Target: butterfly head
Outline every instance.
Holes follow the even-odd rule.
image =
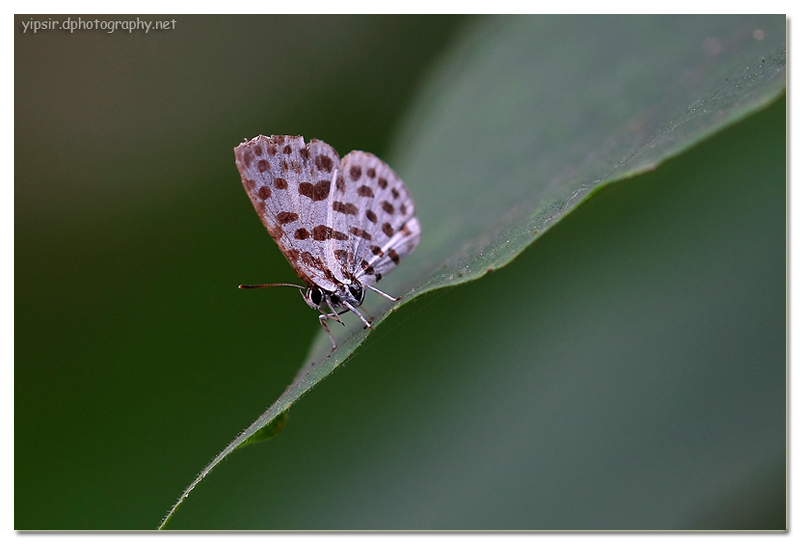
[[[319,310],[323,304],[340,313],[348,311],[347,305],[354,307],[358,307],[363,303],[365,296],[365,292],[361,284],[357,281],[353,280],[350,284],[339,284],[336,290],[332,292],[315,285],[310,287],[303,293],[303,297],[306,302],[311,308]]]

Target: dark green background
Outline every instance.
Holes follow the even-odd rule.
[[[471,284],[426,296],[405,307],[378,329],[350,362],[293,408],[284,431],[274,440],[238,451],[197,488],[169,527],[179,529],[595,529],[774,528],[785,527],[785,104],[785,99],[644,176],[603,189],[507,267]],[[294,281],[293,273],[256,218],[233,164],[233,146],[262,132],[322,138],[342,152],[364,148],[392,160],[388,141],[434,59],[472,20],[458,17],[177,17],[177,30],[150,35],[98,32],[21,34],[21,17],[15,18],[15,520],[16,529],[152,529],[195,474],[288,386],[320,327],[294,290],[237,291],[241,282]]]

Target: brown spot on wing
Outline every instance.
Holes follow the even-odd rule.
[[[396,264],[395,265],[399,264],[400,260],[399,256],[394,249],[389,249],[387,253],[392,261]]]
[[[251,165],[253,159],[253,155],[252,151],[248,148],[243,151],[242,156],[242,160],[246,168],[249,169]]]
[[[308,266],[322,271],[326,270],[322,261],[318,258],[314,256],[309,252],[301,252],[300,258],[303,263]]]
[[[310,233],[305,228],[301,228],[297,230],[296,230],[294,234],[294,238],[300,240],[305,240],[309,238],[310,237]]]
[[[376,173],[375,169],[373,168],[369,168],[367,171],[367,176],[372,179],[373,178],[375,177]]]
[[[358,188],[357,192],[360,196],[369,197],[374,197],[374,194],[372,190],[369,186],[363,185]]]
[[[365,214],[368,220],[369,220],[373,223],[377,223],[377,217],[375,213],[371,210],[367,210],[366,214]]]
[[[372,245],[370,249],[374,255],[381,256],[383,255],[383,252],[379,246],[375,245]]]
[[[277,214],[276,217],[277,221],[282,225],[290,223],[296,221],[299,217],[297,213],[284,211]]]
[[[371,266],[369,264],[366,260],[362,260],[360,264],[365,273],[369,275],[373,275],[375,272],[374,268]]]
[[[251,193],[255,186],[255,181],[251,179],[247,178],[243,178],[243,184],[245,188],[248,193]]]
[[[317,168],[328,173],[332,171],[333,166],[333,162],[331,158],[325,155],[318,155],[315,159],[315,163]]]
[[[328,180],[324,180],[314,184],[307,182],[300,183],[298,189],[299,194],[307,197],[314,201],[319,201],[324,200],[329,196],[331,182]]]
[[[255,201],[254,202],[254,206],[256,211],[259,216],[263,217],[265,212],[265,203],[261,200],[257,200]]]
[[[282,172],[284,172],[288,171],[289,167],[289,166],[286,160],[282,160],[281,163],[281,168]]]
[[[253,149],[254,153],[258,156],[262,156],[263,154],[263,150],[261,146],[259,145],[257,145],[253,147]]]
[[[336,231],[332,228],[326,225],[319,225],[312,228],[311,234],[314,240],[321,241],[332,239],[341,240],[347,240],[349,239],[348,235],[339,231]]]
[[[299,152],[302,158],[307,161],[309,158],[309,152],[307,148],[301,148]]]
[[[258,190],[256,194],[258,198],[262,199],[260,200],[265,200],[271,197],[271,189],[267,186],[261,186]]]
[[[381,189],[385,189],[387,187],[388,183],[386,179],[382,177],[380,177],[378,181],[378,183]]]
[[[400,195],[397,189],[396,188],[392,188],[391,190],[392,194],[395,199],[399,198]]]
[[[278,150],[276,145],[274,144],[268,144],[267,150],[269,155],[273,156],[277,154]]]
[[[395,209],[393,205],[387,201],[382,201],[381,204],[382,209],[387,213],[391,215],[394,214]]]
[[[334,201],[332,207],[333,210],[337,212],[349,215],[357,215],[359,210],[354,204],[350,203],[345,203],[338,201]]]
[[[382,229],[385,234],[390,237],[394,235],[394,230],[392,226],[387,222],[382,225]]]
[[[291,163],[291,169],[297,174],[302,174],[303,170],[302,166],[300,165],[298,161],[292,160]]]
[[[284,189],[284,190],[288,188],[288,184],[287,180],[281,177],[279,177],[274,179],[274,185],[276,189]]]
[[[372,237],[369,232],[366,231],[362,229],[360,229],[356,227],[351,227],[349,232],[354,235],[362,238],[366,240],[370,240],[373,238]]]
[[[346,185],[344,179],[340,176],[338,176],[336,182],[336,186],[337,190],[341,192],[345,192],[346,190]]]
[[[262,159],[260,160],[259,160],[257,164],[257,168],[260,173],[262,173],[268,170],[270,170],[270,166],[268,162],[266,160]]]
[[[352,180],[356,181],[360,179],[362,174],[362,171],[360,166],[352,166],[349,173]]]

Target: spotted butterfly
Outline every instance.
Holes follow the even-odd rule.
[[[341,323],[340,315],[351,310],[369,329],[372,325],[357,308],[363,303],[367,288],[393,301],[398,300],[373,286],[415,249],[420,239],[421,232],[413,201],[405,185],[390,167],[371,153],[353,150],[340,160],[338,154],[330,145],[313,138],[307,145],[301,136],[265,136],[261,135],[234,148],[237,167],[247,194],[266,228],[305,285],[285,284],[240,285],[240,289],[282,285],[300,288],[306,304],[320,312],[319,320],[336,348],[336,342],[326,322],[329,318]]]

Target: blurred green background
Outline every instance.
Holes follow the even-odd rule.
[[[169,526],[175,529],[585,529],[785,528],[785,208],[785,104],[785,98],[650,173],[602,190],[504,269],[474,283],[428,295],[404,307],[376,331],[351,361],[294,407],[278,438],[237,452],[197,488]],[[341,152],[365,148],[392,162],[391,136],[437,59],[477,19],[461,17],[176,17],[176,30],[148,34],[98,31],[22,33],[22,17],[15,17],[15,528],[20,529],[152,529],[196,473],[289,385],[320,326],[294,290],[237,291],[237,283],[294,280],[294,274],[254,214],[234,168],[232,147],[256,134],[296,134],[323,139]]]

